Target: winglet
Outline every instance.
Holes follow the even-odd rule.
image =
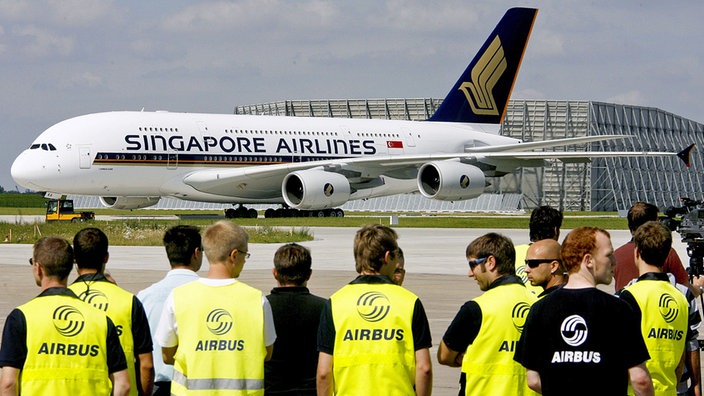
[[[498,124],[502,122],[509,99],[538,10],[530,8],[512,8],[506,12],[484,44],[450,91],[434,114],[427,121]]]
[[[677,155],[685,164],[688,169],[690,166],[690,154],[692,150],[695,146],[695,144],[691,144],[691,145],[679,152]]]

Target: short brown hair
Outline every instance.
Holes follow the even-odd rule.
[[[94,269],[100,272],[103,268],[105,258],[108,253],[108,237],[103,231],[95,227],[89,227],[81,230],[74,236],[73,243],[76,264],[80,268]]]
[[[586,254],[594,254],[596,249],[596,237],[597,233],[601,233],[610,238],[610,234],[606,230],[596,227],[580,227],[571,231],[565,238],[562,244],[561,253],[563,265],[568,273],[573,273],[579,271],[582,260]]]
[[[503,275],[515,275],[515,259],[516,255],[514,246],[511,239],[503,235],[496,233],[488,233],[473,240],[466,248],[466,257],[484,258],[492,255],[496,261],[498,274]]]
[[[52,236],[40,238],[33,246],[33,260],[36,260],[42,268],[46,276],[54,277],[60,280],[64,280],[68,278],[73,266],[74,257],[73,250],[70,243],[63,238]]]
[[[398,246],[397,241],[398,235],[392,228],[379,224],[367,225],[358,230],[355,236],[353,249],[354,253],[356,270],[359,274],[365,271],[379,272],[383,264],[383,259],[387,251],[391,252],[393,257],[396,253]]]
[[[202,239],[204,252],[209,262],[220,262],[226,259],[234,249],[243,250],[247,247],[249,236],[247,232],[241,227],[230,221],[224,220],[220,220],[207,228],[204,233]]]
[[[648,264],[663,268],[666,259],[669,254],[672,244],[672,237],[671,232],[668,228],[656,221],[649,221],[637,228],[633,236],[634,245],[643,260]]]
[[[302,285],[309,277],[311,273],[312,259],[309,249],[296,243],[290,243],[279,247],[275,253],[273,261],[278,277],[279,283],[284,284]]]
[[[643,224],[649,221],[657,221],[659,209],[655,205],[644,202],[637,202],[632,205],[627,214],[627,218],[629,230],[633,233]]]

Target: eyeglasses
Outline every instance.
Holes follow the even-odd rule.
[[[544,263],[550,263],[554,261],[560,262],[559,261],[561,260],[555,259],[526,259],[525,262],[526,265],[531,268],[535,268]]]
[[[32,265],[33,265],[33,258],[29,258],[29,264]]]
[[[484,262],[488,259],[488,255],[487,257],[480,258],[473,260],[469,260],[468,262],[469,268],[473,270],[476,266]]]
[[[245,251],[238,250],[238,252],[243,254],[245,255],[245,259],[249,259],[251,255],[249,252]]]

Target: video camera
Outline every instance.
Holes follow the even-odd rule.
[[[687,252],[690,258],[688,272],[691,277],[704,275],[704,201],[699,201],[681,197],[682,207],[668,207],[665,211],[665,217],[660,219],[661,223],[668,227],[670,230],[678,232],[682,238],[682,242],[687,243]]]

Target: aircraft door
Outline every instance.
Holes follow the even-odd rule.
[[[167,169],[177,169],[178,165],[178,152],[168,152],[167,155],[167,161],[166,165]]]
[[[79,146],[79,168],[82,169],[90,169],[91,167],[92,160],[91,155],[91,147],[89,146]]]

